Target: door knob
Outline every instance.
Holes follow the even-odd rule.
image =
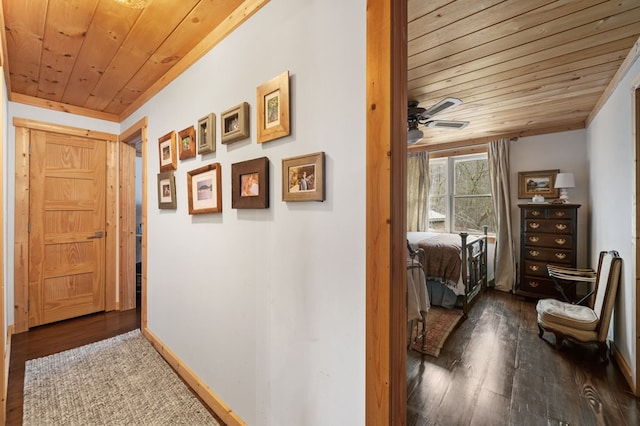
[[[96,231],[94,235],[87,237],[87,239],[93,239],[102,238],[103,236],[103,232],[101,231]]]

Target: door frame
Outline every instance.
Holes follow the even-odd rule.
[[[120,134],[119,139],[121,143],[129,145],[137,139],[141,139],[142,161],[142,198],[141,215],[142,231],[141,242],[142,246],[141,255],[142,268],[141,273],[141,329],[145,331],[147,324],[147,293],[146,289],[147,253],[147,169],[148,125],[148,118],[144,117]],[[122,190],[126,185],[124,184],[125,180],[133,178],[130,173],[122,168],[118,159],[119,180],[121,189],[119,201],[122,205]],[[119,225],[124,222],[130,223],[136,219],[121,216]],[[118,275],[126,272],[120,263],[118,270]],[[121,245],[118,249],[118,259],[124,254]],[[131,289],[121,289],[121,292],[131,291]],[[133,291],[135,292],[135,280]],[[128,309],[126,306],[122,309]]]
[[[367,425],[402,425],[406,424],[406,274],[405,268],[406,212],[406,175],[407,51],[407,1],[372,0],[367,3],[366,60],[366,247],[366,313],[365,420]]]
[[[20,333],[28,330],[29,236],[28,230],[29,220],[30,137],[31,130],[36,130],[101,140],[107,143],[105,230],[105,311],[116,309],[116,292],[117,288],[116,263],[117,207],[116,205],[117,135],[16,117],[14,117],[13,124],[16,130],[15,170],[15,219],[14,230],[15,234],[14,251],[14,333]]]

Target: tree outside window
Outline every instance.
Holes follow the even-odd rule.
[[[489,233],[495,233],[495,222],[494,218],[487,153],[437,158],[429,161],[429,192],[428,219],[430,231],[453,232],[467,232],[471,234],[483,234],[483,226],[487,224]]]

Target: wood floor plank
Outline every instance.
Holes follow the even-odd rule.
[[[483,294],[464,321],[452,332],[437,358],[408,351],[407,356],[407,425],[550,425],[640,425],[640,402],[631,392],[623,376],[613,362],[606,365],[598,360],[597,348],[565,342],[559,350],[554,347],[555,341],[553,334],[545,334],[544,340],[539,338],[534,301],[490,289]]]

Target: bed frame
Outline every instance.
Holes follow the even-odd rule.
[[[468,233],[460,233],[461,241],[462,271],[461,270],[462,280],[465,285],[465,292],[462,296],[463,312],[466,317],[471,306],[478,296],[488,285],[487,253],[488,241],[488,225],[483,226],[483,235],[479,237],[470,243],[467,243]]]

